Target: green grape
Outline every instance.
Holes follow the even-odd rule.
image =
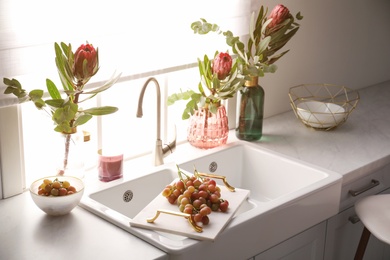
[[[168,188],[168,187],[164,189],[162,193],[162,195],[165,197],[169,197],[167,196],[171,195],[172,192],[170,188]]]
[[[59,189],[55,188],[52,188],[50,194],[54,196],[58,196],[59,194]]]

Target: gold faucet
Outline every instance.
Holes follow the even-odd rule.
[[[150,77],[144,84],[139,97],[137,113],[137,117],[140,118],[143,116],[142,107],[143,99],[146,88],[151,81],[155,82],[156,87],[157,97],[157,131],[156,144],[153,151],[154,166],[163,165],[163,158],[167,156],[168,152],[172,153],[176,147],[176,128],[175,131],[175,140],[170,143],[165,145],[165,147],[162,146],[161,133],[161,98],[160,87],[158,81],[154,77]]]

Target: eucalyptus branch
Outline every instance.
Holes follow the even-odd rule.
[[[269,17],[266,16],[268,11],[262,5],[255,20],[255,13],[252,13],[250,22],[249,37],[246,47],[243,42],[230,31],[223,31],[217,24],[209,23],[203,18],[198,21],[192,23],[191,27],[194,32],[198,34],[203,35],[213,32],[225,36],[227,45],[231,47],[233,53],[237,55],[241,73],[247,77],[251,77],[256,76],[261,77],[268,72],[274,73],[278,68],[273,64],[288,52],[288,50],[278,54],[276,52],[280,50],[295,34],[299,30],[299,25],[286,7],[279,5],[274,8]],[[296,13],[296,19],[299,20],[303,18],[300,13]]]

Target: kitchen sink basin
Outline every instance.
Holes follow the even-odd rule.
[[[130,167],[133,171],[139,171],[137,176],[133,177],[125,171],[123,179],[99,185],[100,187],[91,190],[87,189],[80,205],[90,211],[168,253],[171,259],[198,259],[200,250],[203,254],[218,256],[225,259],[241,259],[248,258],[267,249],[300,232],[338,213],[341,188],[341,176],[335,173],[277,153],[263,148],[259,145],[240,141],[236,141],[227,145],[209,150],[201,150],[191,147],[183,148],[188,150],[178,153],[173,162],[160,166],[146,169],[142,173],[142,167]],[[177,166],[189,172],[196,171],[226,176],[227,183],[235,187],[250,190],[249,198],[244,201],[224,230],[219,234],[215,241],[201,241],[170,233],[131,227],[129,223],[145,206],[161,193],[164,187],[177,177]],[[240,243],[240,250],[225,245],[228,243]],[[183,156],[190,153],[190,157]],[[224,185],[218,180],[219,184]]]
[[[226,176],[228,181],[232,186],[250,190],[251,192],[251,198],[263,202],[268,202],[295,192],[304,193],[308,190],[317,187],[322,184],[318,182],[328,177],[329,174],[321,170],[314,170],[312,166],[305,165],[301,162],[297,162],[292,160],[249,145],[235,145],[219,151],[210,153],[184,163],[180,164],[181,168],[190,172],[195,170],[203,172]]]
[[[133,218],[147,205],[157,196],[159,196],[167,184],[171,183],[174,179],[178,178],[177,168],[172,167],[170,168],[166,168],[141,177],[118,184],[113,187],[89,194],[89,198],[106,206],[111,210],[119,213],[129,218]],[[240,214],[253,208],[255,204],[248,201],[245,201],[238,210],[236,214]]]

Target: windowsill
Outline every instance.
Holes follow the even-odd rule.
[[[96,165],[90,167],[86,172],[83,180],[86,184],[86,194],[103,189],[117,185],[124,182],[138,178],[167,167],[175,167],[176,164],[180,165],[181,164],[189,159],[203,156],[213,152],[217,149],[224,149],[227,145],[238,142],[244,142],[236,138],[234,130],[230,130],[227,144],[216,148],[206,150],[197,148],[191,145],[186,141],[183,142],[177,145],[176,150],[171,154],[164,158],[164,164],[157,166],[153,166],[152,152],[145,153],[141,156],[125,159],[123,167],[123,177],[120,179],[114,180],[110,182],[103,182],[99,180]]]

